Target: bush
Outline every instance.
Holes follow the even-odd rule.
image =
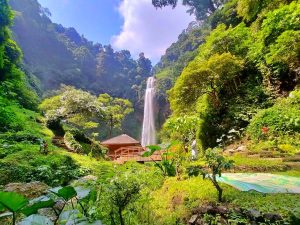
[[[22,147],[17,144],[0,143],[0,159],[2,159],[6,157],[6,156],[17,152],[22,150]]]
[[[102,157],[102,159],[108,150],[107,148],[103,146],[99,143],[98,142],[93,140],[89,146],[89,150],[90,150],[88,154],[92,157],[98,158]]]
[[[19,123],[17,119],[17,116],[14,111],[16,111],[14,109],[19,107],[15,104],[11,104],[11,102],[9,107],[9,101],[1,97],[0,98],[0,131],[3,132],[10,130],[18,131],[23,129],[22,123]]]
[[[76,167],[74,169],[74,165],[65,165],[61,164],[63,165],[54,165],[59,167],[55,168],[54,168],[49,165],[42,165],[35,168],[27,174],[27,181],[34,181],[36,180],[41,181],[51,186],[63,185],[67,185],[70,181],[79,177],[79,176],[86,175],[81,173],[83,172]]]
[[[293,109],[289,109],[278,107],[273,107],[268,109],[260,111],[252,120],[247,130],[250,136],[255,139],[259,139],[265,136],[272,136],[270,135],[278,136],[284,133],[292,133],[300,131],[300,114],[299,110]],[[266,128],[266,131],[263,131],[264,127]]]
[[[288,134],[289,135],[293,135],[300,132],[300,110],[298,102],[299,95],[299,91],[295,91],[291,93],[289,98],[278,101],[273,107],[263,110],[259,111],[257,115],[252,119],[247,129],[247,134],[252,138],[256,140],[267,138],[275,138],[284,135]]]
[[[33,168],[32,166],[28,165],[16,165],[15,163],[7,162],[0,162],[0,185],[3,185],[14,182],[26,182],[27,180],[26,178],[27,176]]]
[[[29,131],[19,131],[21,132],[13,133],[8,132],[0,136],[1,139],[4,139],[9,142],[28,142],[34,144],[39,144],[41,138],[36,135],[33,134],[28,132]]]
[[[75,163],[71,157],[67,156],[59,155],[57,151],[48,155],[44,155],[39,152],[39,146],[30,144],[19,143],[17,146],[20,148],[10,154],[6,154],[4,158],[0,159],[0,185],[4,185],[8,183],[15,182],[22,182],[41,181],[49,185],[65,185],[72,180],[86,174],[87,171],[82,171],[79,166]]]

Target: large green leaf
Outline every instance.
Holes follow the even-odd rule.
[[[9,210],[13,212],[16,212],[28,204],[28,200],[23,196],[19,194],[12,192],[0,192],[0,204]]]
[[[77,196],[76,190],[71,186],[68,186],[61,188],[57,190],[56,188],[56,190],[52,189],[51,191],[58,196],[63,198],[66,202],[67,201]]]
[[[41,196],[41,197],[31,200],[29,205],[24,208],[21,212],[27,216],[29,216],[37,213],[39,209],[44,208],[52,207],[55,203],[54,201],[47,196]]]
[[[22,220],[19,224],[20,225],[54,225],[54,223],[48,218],[46,216],[38,215],[34,214],[36,215],[32,215]]]

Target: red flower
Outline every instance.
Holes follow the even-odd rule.
[[[267,134],[269,130],[269,128],[267,127],[262,127],[261,131],[262,131],[263,134]]]

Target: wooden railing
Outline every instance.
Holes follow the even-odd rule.
[[[116,150],[113,155],[109,155],[113,160],[119,163],[123,163],[129,161],[145,162],[154,161],[161,161],[161,155],[162,151],[156,152],[151,156],[149,157],[142,157],[142,155],[146,150],[145,148],[138,146],[130,146],[126,147],[122,147]]]

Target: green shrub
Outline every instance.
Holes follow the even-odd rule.
[[[0,143],[0,159],[2,159],[6,157],[6,156],[17,152],[22,150],[22,147],[17,144],[13,144],[13,145],[6,143]]]
[[[79,168],[74,168],[74,166],[70,165],[54,165],[58,168],[54,168],[48,165],[42,165],[37,167],[36,167],[31,171],[27,175],[27,181],[34,181],[36,180],[41,181],[47,184],[52,186],[63,185],[67,185],[70,181],[79,177],[86,174],[81,174],[86,172],[84,171],[79,170]]]
[[[74,161],[71,157],[62,155],[56,151],[48,155],[44,155],[39,152],[39,146],[37,145],[28,144],[20,143],[18,146],[20,147],[19,151],[6,155],[4,159],[0,159],[0,185],[4,185],[8,183],[15,182],[20,182],[41,181],[49,185],[65,185],[72,180],[84,175],[89,171],[80,170],[80,168]]]
[[[276,137],[288,134],[288,135],[292,135],[300,132],[300,110],[298,100],[299,91],[295,91],[291,93],[290,98],[279,100],[273,107],[259,111],[256,116],[252,119],[247,129],[247,134],[252,138],[256,140],[267,138],[276,138]]]
[[[39,144],[40,142],[41,135],[39,134],[40,135],[30,133],[27,131],[21,131],[19,132],[13,132],[15,133],[8,132],[4,134],[0,135],[0,138],[3,139],[4,139],[9,142],[26,142],[34,144]]]
[[[93,139],[91,143],[88,147],[88,152],[89,150],[88,154],[89,156],[97,158],[101,158],[102,156],[102,159],[108,150],[107,148],[103,146],[98,142],[94,140]]]
[[[26,182],[27,180],[27,174],[28,174],[34,169],[33,167],[29,165],[25,165],[21,164],[16,165],[16,163],[6,162],[0,162],[0,185],[4,185],[8,183],[17,182]]]
[[[23,129],[22,123],[18,122],[18,119],[14,109],[18,108],[19,107],[15,104],[9,103],[8,100],[4,99],[5,98],[0,97],[0,132],[5,132],[9,130],[11,130],[18,131]]]
[[[264,135],[262,130],[264,126],[269,129],[268,134],[265,135],[273,135],[277,136],[283,133],[292,133],[300,131],[300,114],[299,110],[293,109],[289,109],[278,107],[273,107],[268,109],[260,111],[252,120],[247,130],[251,137],[255,139],[259,139]]]
[[[300,148],[296,148],[296,147],[290,144],[282,144],[278,145],[279,150],[285,153],[291,154],[292,155],[298,152],[300,152]]]
[[[96,203],[89,206],[94,216],[102,220],[107,224],[121,224],[121,219],[126,224],[149,224],[149,216],[144,216],[151,213],[149,204],[151,191],[158,189],[162,184],[163,178],[156,167],[151,164],[142,165],[135,162],[129,162],[121,166],[115,166],[114,171],[110,171],[111,169],[112,163],[108,164],[108,162],[99,162],[102,168],[102,170],[99,175],[99,187],[97,188],[98,192],[98,199]],[[113,176],[107,177],[108,172]],[[140,222],[145,221],[145,223]]]

